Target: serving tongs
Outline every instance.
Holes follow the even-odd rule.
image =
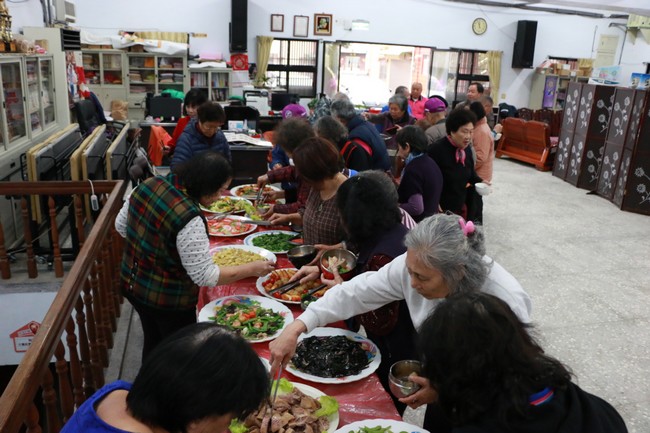
[[[235,211],[231,211],[227,212],[215,215],[207,216],[206,219],[210,221],[220,221],[233,214],[234,212]]]
[[[270,414],[269,412],[268,430],[270,433],[271,428],[273,413],[273,408],[275,400],[276,399],[279,387],[279,381],[281,377],[282,373],[282,366],[281,364],[276,374],[275,381],[271,383],[271,389],[273,389],[272,395],[270,397],[269,403],[268,405]],[[275,389],[272,388],[275,383]]]
[[[320,285],[312,289],[311,289],[302,295],[303,298],[309,296],[311,296],[318,292],[328,286],[326,285],[328,284],[320,284]]]
[[[268,292],[268,295],[272,295],[276,293],[283,294],[294,288],[300,284],[300,280],[298,280],[291,282],[287,283]]]

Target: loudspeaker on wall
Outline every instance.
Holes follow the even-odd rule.
[[[230,52],[243,52],[247,51],[247,6],[248,0],[231,0],[231,12],[230,35]]]
[[[514,44],[512,64],[513,68],[533,68],[535,44],[536,39],[537,21],[519,20],[517,27],[517,37]]]

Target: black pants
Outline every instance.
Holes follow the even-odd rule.
[[[431,433],[451,433],[453,427],[449,419],[447,418],[438,404],[432,403],[427,406],[424,418],[423,427]]]
[[[188,325],[196,323],[196,313],[194,309],[188,310],[165,310],[157,309],[147,305],[127,294],[126,297],[139,315],[142,326],[144,337],[144,342],[142,350],[142,361],[144,361],[150,352],[164,339],[178,330]]]

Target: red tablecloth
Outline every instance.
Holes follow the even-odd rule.
[[[309,382],[295,376],[285,371],[282,376],[291,381],[308,384],[337,399],[339,403],[340,426],[361,420],[378,418],[400,420],[401,419],[389,395],[383,388],[376,373],[356,382],[341,384],[325,384]],[[256,287],[256,278],[248,278],[232,284],[210,287],[201,287],[198,305],[199,312],[204,305],[217,298],[239,294],[260,295]],[[234,238],[211,238],[211,245],[216,246],[235,244],[242,244],[244,236]],[[261,356],[267,359],[270,357],[268,342],[253,344],[253,348]],[[278,255],[277,268],[293,267],[285,255]],[[295,319],[301,312],[299,305],[287,304],[292,311]],[[343,321],[329,326],[344,327]],[[258,231],[265,230],[260,227]]]

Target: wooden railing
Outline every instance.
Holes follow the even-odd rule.
[[[104,383],[104,369],[108,364],[108,352],[112,345],[122,301],[119,290],[119,269],[122,246],[121,238],[114,228],[114,218],[119,211],[126,186],[123,181],[94,181],[95,194],[110,194],[102,200],[103,207],[86,238],[82,224],[77,224],[81,248],[28,349],[0,399],[0,433],[17,433],[24,423],[27,432],[57,432],[78,406]],[[1,182],[0,195],[10,194],[15,196],[48,195],[51,213],[54,205],[52,195],[74,195],[76,220],[82,222],[80,194],[90,194],[89,182]],[[3,274],[9,270],[6,256],[0,264]],[[53,234],[54,248],[58,248],[58,238]],[[0,256],[5,253],[0,238]],[[40,388],[41,402],[37,401]],[[55,270],[58,265],[55,252]]]

